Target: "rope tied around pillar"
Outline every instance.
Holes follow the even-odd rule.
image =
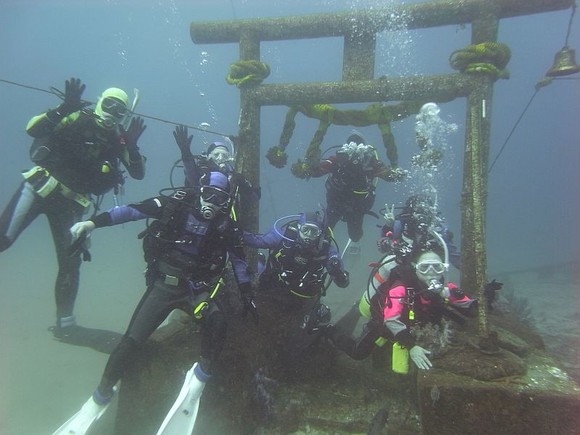
[[[472,74],[486,74],[491,76],[496,80],[509,78],[509,72],[506,67],[511,57],[511,51],[506,44],[493,42],[485,42],[483,43],[470,45],[462,49],[454,51],[449,58],[449,62],[452,68],[463,73]]]
[[[270,67],[265,63],[255,60],[241,60],[230,65],[229,72],[226,78],[226,82],[231,85],[235,85],[240,88],[259,85],[262,81],[270,75]]]

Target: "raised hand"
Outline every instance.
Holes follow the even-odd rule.
[[[80,110],[88,104],[81,101],[81,97],[87,85],[81,83],[81,80],[77,78],[72,78],[65,81],[65,86],[64,101],[61,106],[62,111],[65,112],[62,114],[69,114],[74,112]]]
[[[191,152],[190,148],[192,141],[193,135],[188,135],[188,131],[187,126],[179,125],[175,127],[173,135],[182,155],[182,159],[184,160],[193,156]]]
[[[139,138],[146,128],[144,121],[141,117],[133,117],[126,131],[122,125],[120,125],[121,134],[124,139],[126,145],[128,149],[133,149],[137,148],[137,142]]]

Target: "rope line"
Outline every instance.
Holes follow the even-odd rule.
[[[215,131],[200,127],[190,125],[169,120],[157,117],[136,112],[132,114],[138,116],[145,118],[169,124],[176,125],[183,125],[191,129],[199,131],[224,137],[231,138],[235,136]],[[56,96],[62,99],[64,98],[64,93],[56,88],[52,87],[48,90],[29,85],[24,84],[0,78],[0,82],[36,91],[51,94]],[[82,100],[82,101],[92,105],[94,102],[86,100]]]

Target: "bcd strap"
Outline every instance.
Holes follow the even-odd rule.
[[[214,299],[224,282],[223,279],[221,275],[213,289],[209,294],[207,298],[196,306],[193,311],[193,317],[198,320],[201,320],[207,312],[209,310],[210,302]]]
[[[34,190],[40,197],[45,198],[53,192],[58,189],[63,196],[79,204],[84,208],[88,208],[91,204],[90,198],[83,194],[77,193],[62,183],[50,174],[48,170],[40,166],[36,166],[22,173],[24,179],[32,186]]]

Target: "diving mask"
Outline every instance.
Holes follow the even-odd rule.
[[[110,115],[116,119],[120,121],[126,116],[128,111],[127,106],[123,102],[111,97],[107,97],[102,100],[101,105],[102,111]]]
[[[318,239],[322,233],[322,230],[316,224],[310,223],[305,223],[298,226],[299,234],[300,239],[307,243],[311,243]]]
[[[109,88],[100,96],[95,108],[94,112],[97,116],[97,122],[102,128],[110,129],[123,122],[129,111],[128,108],[128,96],[122,89],[116,88]]]
[[[221,167],[227,163],[234,161],[229,151],[223,147],[217,147],[208,154],[208,158]]]
[[[220,207],[224,207],[229,203],[230,199],[230,194],[223,190],[213,186],[201,186],[201,199],[204,201]]]
[[[442,274],[447,270],[447,265],[441,261],[433,260],[426,260],[418,263],[415,266],[417,272],[424,275],[430,273],[438,274]]]

